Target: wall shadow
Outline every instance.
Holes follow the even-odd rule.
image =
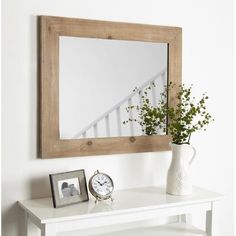
[[[2,213],[2,226],[1,235],[10,235],[8,236],[15,234],[15,228],[17,228],[18,236],[25,236],[23,232],[23,227],[22,227],[24,223],[23,220],[23,210],[21,210],[17,203],[17,202],[5,209]]]
[[[25,223],[24,220],[24,213],[23,209],[19,206],[17,202],[15,202],[15,203],[7,208],[3,211],[2,212],[2,226],[1,235],[7,236],[14,235],[16,234],[16,230],[17,228],[17,235],[20,236],[25,236],[23,228]],[[37,178],[29,180],[28,186],[29,184],[30,193],[29,198],[32,199],[49,197],[51,196],[51,192],[49,183],[49,179],[46,177],[42,177],[44,178]],[[35,233],[36,228],[34,225],[30,224],[29,223],[29,227],[30,231],[34,231]]]
[[[49,177],[41,177],[39,178],[30,179],[29,181],[30,191],[30,198],[33,199],[49,197],[51,197],[51,192],[49,180]]]

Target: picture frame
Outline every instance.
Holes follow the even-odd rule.
[[[86,201],[90,200],[89,199],[87,187],[86,178],[84,169],[79,169],[81,170],[78,170],[67,172],[52,174],[49,175],[50,182],[52,195],[53,205],[54,208],[57,208]]]

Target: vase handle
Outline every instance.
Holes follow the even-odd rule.
[[[189,160],[189,164],[190,166],[195,158],[196,154],[196,150],[191,144],[190,147],[191,147],[193,151],[193,155],[190,161]]]

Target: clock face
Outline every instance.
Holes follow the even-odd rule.
[[[101,196],[105,196],[104,197],[108,196],[112,193],[113,189],[113,183],[110,177],[107,175],[101,173],[94,175],[94,176],[91,181],[91,184],[94,191]]]

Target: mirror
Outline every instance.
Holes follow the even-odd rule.
[[[129,106],[142,106],[142,96],[148,87],[149,89],[148,97],[153,105],[157,105],[165,85],[170,81],[176,84],[181,84],[181,66],[182,32],[181,28],[175,27],[149,25],[102,21],[46,16],[39,16],[39,23],[39,149],[39,157],[46,158],[97,155],[160,151],[169,150],[170,137],[159,129],[160,135],[146,135],[137,122],[124,122],[138,118],[137,110],[128,108]],[[175,106],[176,102],[174,98],[177,91],[172,90],[168,97],[168,106]]]
[[[60,139],[67,139],[95,138],[104,137],[136,136],[145,135],[139,123],[132,121],[127,124],[122,124],[133,116],[134,119],[138,117],[138,113],[136,109],[127,112],[127,107],[141,105],[142,101],[142,93],[149,87],[148,97],[153,105],[157,106],[160,97],[160,93],[164,91],[164,87],[167,83],[167,55],[168,45],[164,43],[100,39],[91,38],[69,37],[62,36],[59,40],[59,96],[60,126]],[[141,93],[137,90],[133,90],[138,87]]]

